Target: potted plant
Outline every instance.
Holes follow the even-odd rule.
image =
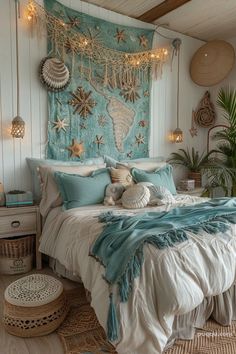
[[[236,196],[236,91],[229,88],[227,89],[221,89],[218,95],[217,104],[223,111],[223,116],[228,127],[225,128],[217,132],[213,137],[213,138],[219,142],[217,148],[211,151],[210,153],[216,153],[215,157],[210,163],[207,170],[208,183],[207,187],[208,191],[212,193],[213,190],[218,187],[221,187],[225,193],[226,196]]]
[[[188,148],[185,150],[186,149],[181,149],[177,150],[180,152],[173,152],[168,160],[169,163],[173,165],[186,167],[188,171],[188,177],[189,179],[193,179],[195,182],[195,187],[201,187],[201,171],[209,162],[209,156],[210,156],[212,152],[199,154],[199,152],[194,149],[194,147],[193,146],[190,152]]]

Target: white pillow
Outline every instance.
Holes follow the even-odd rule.
[[[42,192],[42,196],[40,204],[40,210],[41,214],[45,217],[51,209],[59,206],[63,204],[63,202],[56,182],[54,178],[54,172],[59,171],[57,172],[62,172],[70,174],[78,174],[84,176],[88,176],[94,171],[106,167],[105,162],[104,164],[94,165],[69,166],[64,166],[60,165],[56,166],[39,166],[39,172],[41,183]]]
[[[166,162],[162,161],[162,162],[157,161],[153,160],[155,161],[147,161],[133,162],[117,163],[116,167],[119,169],[126,169],[131,170],[132,168],[136,168],[147,171],[154,171],[160,168],[162,168],[166,166]]]

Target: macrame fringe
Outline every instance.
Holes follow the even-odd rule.
[[[113,293],[111,292],[109,296],[110,300],[107,323],[107,335],[109,340],[112,341],[112,342],[117,340],[118,338],[118,330],[119,326],[118,323],[117,314],[115,306],[113,299]]]

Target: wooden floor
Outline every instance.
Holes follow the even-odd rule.
[[[57,335],[55,332],[49,335],[41,337],[24,339],[13,336],[7,333],[4,328],[3,329],[2,320],[0,323],[0,354],[64,354],[63,348]],[[11,275],[0,275],[0,313],[2,319],[3,303],[3,297],[5,288],[12,282],[17,279],[25,275],[17,275],[19,276]],[[65,279],[59,278],[63,283],[65,289],[69,289],[77,287],[77,283]],[[43,271],[37,272],[39,273],[43,273],[55,275],[49,268],[44,268]],[[34,270],[33,273],[36,273]]]

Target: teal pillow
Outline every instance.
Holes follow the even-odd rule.
[[[155,185],[156,186],[161,186],[167,188],[172,194],[176,194],[176,188],[173,180],[172,171],[173,170],[172,166],[168,165],[166,165],[166,166],[153,172],[146,171],[135,168],[134,167],[131,171],[131,176],[132,174],[133,178],[136,183],[143,182],[149,182]]]
[[[55,172],[54,175],[63,200],[65,210],[66,209],[76,208],[82,206],[96,204],[100,204],[103,202],[105,193],[106,186],[111,183],[110,171],[105,168],[94,171],[89,177],[82,176],[77,174],[70,174],[59,172]]]
[[[95,158],[89,158],[84,160],[78,161],[63,161],[50,159],[30,158],[26,158],[27,163],[31,173],[32,179],[32,189],[34,200],[37,202],[39,202],[41,198],[40,179],[39,181],[38,171],[38,167],[42,165],[46,165],[49,166],[53,165],[62,166],[78,166],[87,165],[100,164],[104,163],[104,161],[103,157],[97,157]]]

